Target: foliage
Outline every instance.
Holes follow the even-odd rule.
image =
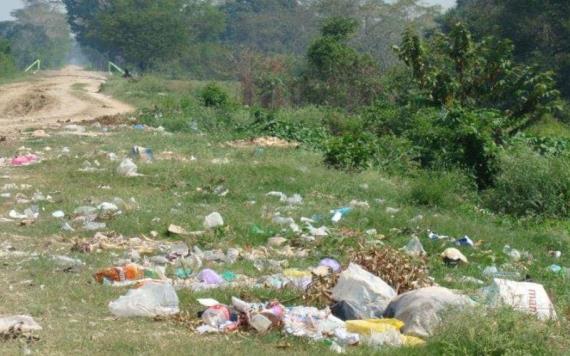
[[[38,59],[42,59],[42,66],[48,68],[59,68],[65,63],[72,44],[71,36],[65,15],[59,6],[47,0],[26,0],[22,9],[15,10],[12,14],[16,21],[0,22],[0,35],[9,40],[11,53],[18,67],[25,68]]]
[[[420,160],[422,167],[443,168],[458,167],[469,171],[474,176],[479,187],[484,188],[492,184],[494,176],[497,171],[497,153],[496,132],[503,118],[495,111],[474,111],[466,109],[456,108],[450,111],[431,109],[420,110],[413,117],[413,129],[406,132],[405,136],[409,138],[419,149]]]
[[[488,37],[479,42],[474,41],[471,34],[462,23],[456,23],[448,34],[437,34],[428,42],[422,41],[414,31],[409,29],[404,33],[401,46],[395,48],[401,60],[410,68],[411,74],[422,94],[432,105],[450,107],[457,105],[472,108],[489,108],[501,110],[508,119],[504,121],[504,130],[510,132],[519,130],[535,122],[545,113],[556,109],[559,94],[555,87],[552,72],[540,72],[531,67],[514,63],[512,56],[513,46],[507,41],[503,41]]]
[[[476,189],[472,180],[460,171],[419,171],[417,176],[411,183],[410,189],[406,197],[409,202],[415,205],[443,208],[450,208],[455,206],[465,198],[471,196]]]
[[[9,41],[0,37],[0,77],[4,77],[14,72],[15,66],[14,61],[11,54],[11,50]]]
[[[317,149],[322,149],[329,136],[328,132],[323,128],[319,126],[309,126],[298,120],[295,121],[279,119],[276,115],[276,111],[267,111],[256,109],[253,112],[253,123],[241,129],[250,134],[265,134],[281,138],[290,141],[295,141],[301,143],[310,148]]]
[[[359,132],[332,138],[326,142],[324,149],[324,163],[330,167],[339,169],[356,171],[373,167],[390,172],[403,172],[408,171],[415,166],[416,152],[408,140],[389,135],[379,138],[367,132]]]
[[[63,0],[66,6],[71,27],[82,45],[93,49],[122,64],[135,66],[141,70],[150,69],[172,60],[180,60],[189,48],[190,43],[209,43],[218,37],[225,25],[224,18],[211,3],[197,0],[166,0],[158,2],[153,0],[118,0],[111,2],[96,0]]]
[[[444,31],[450,31],[454,24],[459,21],[463,22],[480,38],[491,35],[510,40],[515,44],[514,56],[517,60],[532,65],[537,65],[544,70],[550,70],[554,71],[559,86],[565,98],[570,98],[570,84],[567,79],[570,72],[570,28],[567,23],[570,19],[570,3],[566,0],[534,1],[530,0],[459,0],[456,8],[451,10],[441,21]]]
[[[500,165],[500,172],[497,176],[495,186],[487,195],[487,205],[496,211],[517,216],[566,217],[570,216],[570,158],[548,155],[544,156],[532,151],[524,145],[518,145],[502,153]]]
[[[215,83],[210,83],[201,91],[200,95],[204,105],[207,107],[221,107],[226,106],[229,102],[229,96],[220,86]]]
[[[309,48],[307,54],[308,67],[303,79],[303,92],[305,99],[312,103],[346,108],[350,110],[362,105],[370,105],[381,90],[378,81],[378,68],[369,56],[360,54],[346,43],[356,30],[357,24],[354,19],[344,18],[330,18],[322,25],[321,36],[314,41]]]

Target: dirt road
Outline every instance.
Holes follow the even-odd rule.
[[[12,136],[25,129],[55,127],[72,122],[94,119],[101,116],[110,115],[132,111],[133,107],[98,92],[101,84],[107,79],[103,73],[86,71],[79,67],[69,66],[61,70],[41,72],[29,81],[21,82],[0,86],[0,135]]]

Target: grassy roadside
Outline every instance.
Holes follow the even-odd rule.
[[[2,257],[0,280],[5,287],[0,294],[0,314],[31,314],[43,327],[40,340],[29,345],[14,340],[0,345],[6,354],[17,354],[27,349],[40,354],[69,354],[83,349],[89,354],[270,354],[312,354],[329,352],[327,345],[284,336],[277,332],[266,335],[198,336],[174,322],[139,319],[113,319],[106,304],[127,291],[97,285],[91,276],[97,269],[111,265],[124,253],[76,254],[69,251],[75,237],[92,237],[92,232],[62,232],[58,221],[50,213],[61,209],[68,215],[79,206],[107,201],[117,197],[126,201],[133,197],[139,207],[110,221],[106,230],[132,237],[157,231],[162,239],[174,239],[165,233],[170,222],[192,230],[201,230],[203,216],[219,210],[227,225],[221,233],[185,240],[189,244],[205,249],[264,245],[270,234],[256,234],[251,227],[258,224],[264,230],[279,231],[280,227],[271,222],[272,213],[280,211],[295,218],[318,215],[330,226],[328,210],[348,205],[353,199],[369,202],[371,208],[355,210],[334,227],[332,235],[319,243],[305,245],[312,252],[308,259],[290,259],[289,266],[300,268],[312,265],[323,256],[334,256],[346,264],[349,251],[361,243],[366,229],[376,228],[384,243],[399,248],[405,245],[414,232],[420,237],[429,256],[430,273],[437,283],[475,295],[478,287],[459,281],[463,275],[483,279],[482,269],[491,264],[512,264],[502,251],[505,244],[533,254],[533,259],[515,266],[543,285],[552,297],[559,315],[567,317],[570,312],[570,295],[565,278],[546,269],[553,263],[570,267],[568,223],[564,221],[519,221],[491,214],[479,208],[477,200],[464,193],[446,189],[447,180],[433,178],[428,186],[443,194],[449,203],[442,207],[426,207],[415,204],[413,192],[420,178],[392,176],[373,170],[356,173],[344,173],[325,168],[320,154],[304,149],[249,148],[237,149],[226,146],[227,135],[214,132],[181,132],[170,135],[127,127],[92,127],[93,136],[64,135],[54,131],[49,138],[28,138],[23,141],[0,146],[0,157],[13,156],[22,145],[43,153],[46,158],[41,164],[19,168],[2,168],[2,183],[28,184],[32,187],[18,192],[29,198],[37,191],[51,195],[55,202],[40,202],[40,219],[30,226],[19,226],[15,223],[2,223],[2,240],[22,251],[40,253],[40,258]],[[495,314],[459,316],[422,349],[383,350],[387,354],[536,354],[564,354],[570,346],[565,336],[569,332],[567,322],[544,324],[508,311]],[[177,102],[189,96],[189,105],[196,105],[196,112],[205,113],[194,96],[202,83],[167,83],[155,78],[150,82],[110,81],[104,90],[140,107],[150,107],[170,100]],[[292,291],[238,290],[194,293],[184,290],[179,293],[181,309],[192,314],[198,311],[197,298],[212,297],[226,303],[233,294],[261,300],[276,298],[303,304]],[[114,173],[119,162],[107,159],[108,152],[124,157],[133,145],[151,147],[158,158],[166,151],[180,158],[197,157],[196,161],[173,159],[138,165],[143,177],[125,178]],[[430,242],[425,235],[428,229],[452,236],[468,235],[474,240],[483,242],[475,249],[463,249],[471,264],[458,268],[446,268],[437,256],[447,246],[442,242]],[[62,272],[48,255],[67,255],[83,259],[87,264],[78,274]],[[274,190],[303,195],[304,205],[287,211],[283,204],[264,194]],[[214,264],[209,266],[219,271],[229,270],[254,276],[260,274],[248,261],[229,266]],[[10,209],[24,210],[30,203],[17,203],[16,190],[11,197],[0,199],[0,216],[6,216]],[[86,161],[100,163],[98,172],[80,172]],[[212,193],[211,188],[221,184],[230,191],[224,198]],[[562,250],[562,258],[555,260],[548,255],[548,250]],[[348,350],[354,354],[369,354],[373,351],[363,347]],[[215,159],[227,160],[226,164],[213,163]],[[397,213],[387,211],[388,207],[400,209]],[[69,154],[63,154],[63,147],[69,147]]]

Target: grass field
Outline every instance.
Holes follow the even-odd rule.
[[[303,148],[231,148],[224,144],[232,135],[205,131],[167,134],[155,131],[133,129],[130,124],[111,127],[88,126],[92,136],[65,135],[55,131],[47,138],[29,138],[0,145],[0,157],[11,157],[23,145],[46,156],[41,163],[27,167],[2,168],[0,186],[8,183],[27,184],[30,188],[12,192],[11,198],[0,198],[0,216],[6,216],[11,209],[24,210],[30,203],[18,204],[16,198],[30,197],[37,191],[51,195],[54,202],[40,202],[40,217],[33,225],[21,226],[14,222],[1,222],[2,240],[20,251],[39,254],[35,257],[2,256],[0,267],[0,314],[30,314],[43,326],[39,341],[28,344],[20,340],[0,342],[1,354],[17,354],[27,350],[40,354],[213,354],[319,354],[328,352],[328,345],[285,336],[278,331],[262,336],[251,334],[200,336],[170,320],[114,319],[108,310],[108,303],[125,293],[127,289],[99,286],[91,276],[100,268],[110,266],[122,253],[77,254],[70,251],[73,238],[94,236],[92,231],[63,232],[59,221],[51,216],[52,211],[63,210],[68,216],[79,206],[95,204],[118,197],[126,201],[133,197],[138,206],[108,222],[107,230],[133,237],[158,231],[160,239],[177,239],[166,234],[169,223],[179,225],[190,231],[201,230],[204,216],[215,211],[221,212],[226,224],[222,231],[184,240],[189,246],[198,245],[202,249],[257,246],[265,245],[270,233],[260,234],[251,231],[254,224],[266,231],[279,231],[280,227],[272,223],[271,216],[276,211],[295,217],[320,215],[333,234],[319,242],[305,245],[311,252],[307,259],[291,259],[288,266],[304,268],[315,264],[321,257],[332,256],[346,264],[350,252],[364,242],[379,239],[366,237],[364,230],[375,228],[384,243],[399,248],[405,246],[413,233],[419,236],[427,252],[430,275],[442,286],[460,289],[476,298],[478,286],[459,282],[462,276],[471,276],[483,280],[482,269],[490,265],[512,264],[502,251],[505,244],[532,254],[532,260],[521,262],[515,267],[546,287],[561,318],[559,322],[543,323],[508,310],[455,316],[424,348],[376,351],[387,354],[566,354],[570,348],[568,318],[570,314],[570,291],[567,278],[547,270],[552,263],[570,267],[570,225],[564,220],[520,220],[492,214],[480,208],[478,200],[469,190],[438,189],[446,203],[439,207],[416,206],[414,190],[421,178],[392,176],[372,169],[358,173],[345,173],[325,168],[320,154]],[[139,107],[149,107],[167,100],[179,100],[202,87],[202,83],[165,82],[153,78],[145,84],[116,80],[106,85],[106,91]],[[178,293],[183,311],[193,314],[200,310],[196,298],[211,297],[227,303],[233,294],[259,300],[275,298],[288,301],[288,305],[303,304],[295,291],[282,291],[237,289],[195,293],[185,290]],[[451,236],[467,235],[480,243],[476,249],[462,249],[471,264],[456,268],[445,267],[438,256],[447,244],[428,241],[427,229]],[[107,159],[107,153],[113,152],[120,158],[126,156],[133,145],[151,147],[157,157],[168,151],[180,158],[139,164],[140,177],[124,178],[115,173],[119,162]],[[330,222],[329,210],[345,206],[353,199],[369,202],[370,208],[356,209],[334,226]],[[83,259],[87,265],[78,273],[62,272],[49,255],[65,255]],[[299,193],[304,199],[303,205],[289,210],[275,198],[264,196],[268,191],[281,191],[288,195]],[[214,270],[259,275],[252,263],[241,261],[234,265],[210,265]],[[97,172],[79,172],[85,161],[100,163]],[[445,178],[431,177],[427,189],[447,184]],[[211,188],[221,184],[230,192],[224,197],[211,193]],[[349,349],[350,354],[371,354],[373,350],[363,347]],[[549,257],[549,250],[563,251],[560,260]],[[227,160],[225,164],[212,163],[214,159]],[[397,213],[387,211],[388,207],[400,209]],[[64,147],[69,147],[69,154],[61,154]],[[193,155],[196,161],[187,161]]]

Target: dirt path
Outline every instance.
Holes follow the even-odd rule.
[[[69,66],[61,70],[43,72],[32,80],[0,86],[0,135],[11,136],[27,128],[44,128],[55,127],[72,122],[94,119],[101,116],[110,115],[132,111],[133,107],[98,92],[101,84],[107,79],[103,73],[86,71],[79,67]]]

